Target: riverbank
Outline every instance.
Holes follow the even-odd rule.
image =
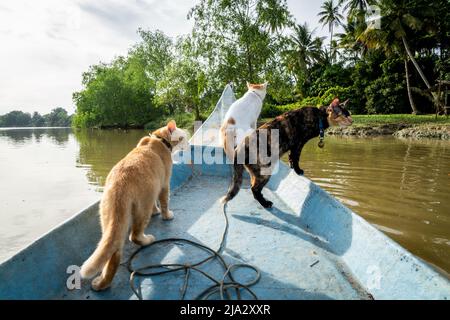
[[[379,136],[393,136],[401,138],[413,138],[417,139],[426,138],[446,140],[450,140],[450,117],[438,116],[436,120],[435,115],[421,115],[398,114],[394,115],[352,115],[354,122],[352,126],[343,128],[341,127],[334,127],[327,129],[326,133],[330,135],[341,136],[358,136],[362,137]],[[269,119],[262,119],[261,124],[271,120]]]
[[[436,119],[435,115],[415,115],[400,114],[396,115],[357,115],[353,116],[354,122],[352,126],[346,128],[336,127],[328,129],[327,133],[331,135],[352,136],[371,136],[392,135],[401,138],[428,138],[446,140],[450,140],[450,117],[440,116]]]
[[[428,138],[446,140],[450,140],[450,124],[413,124],[399,123],[397,124],[369,125],[368,124],[362,125],[355,125],[351,127],[344,128],[338,127],[328,129],[326,134],[340,136],[358,136],[363,137],[392,135],[399,138],[413,138],[417,139],[424,138]]]

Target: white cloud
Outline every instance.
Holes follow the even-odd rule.
[[[329,37],[328,29],[325,25],[323,28],[321,24],[317,23],[319,19],[317,15],[322,10],[321,7],[324,1],[299,0],[287,0],[288,5],[291,12],[297,20],[297,23],[304,24],[302,23],[306,22],[312,31],[315,29],[315,35],[323,37]]]
[[[0,53],[0,114],[16,109],[32,112],[36,110],[45,113],[58,106],[63,106],[73,113],[72,92],[81,89],[81,74],[91,65],[103,61],[110,61],[114,56],[126,54],[128,50],[138,39],[136,32],[138,27],[153,29],[157,28],[172,36],[184,33],[190,28],[191,22],[186,20],[186,15],[194,0],[172,1],[143,0],[137,1],[80,1],[58,0],[16,0],[9,3],[5,2],[0,5],[0,42],[2,46]]]
[[[0,42],[2,46],[0,50],[0,114],[16,109],[30,112],[37,111],[45,113],[56,107],[61,106],[73,112],[72,92],[81,89],[81,74],[91,65],[103,61],[110,61],[114,56],[126,54],[128,50],[138,39],[136,32],[139,26],[145,29],[159,29],[172,36],[188,33],[192,26],[192,21],[188,21],[186,17],[189,10],[197,1],[193,0],[93,0],[15,0],[8,2],[4,1],[0,5]],[[305,0],[288,0],[290,9],[299,22],[308,21],[313,28],[317,25],[317,15],[321,2]],[[320,35],[326,35],[326,30],[319,29]]]

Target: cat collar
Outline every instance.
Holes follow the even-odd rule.
[[[154,134],[151,135],[161,140],[162,143],[171,151],[172,151],[172,146],[169,141],[166,141],[168,140],[158,135]]]

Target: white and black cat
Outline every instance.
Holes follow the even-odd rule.
[[[237,100],[231,105],[224,118],[220,131],[221,143],[227,156],[231,159],[233,159],[235,146],[239,145],[247,135],[253,132],[256,128],[256,122],[261,112],[263,101],[266,95],[267,82],[262,84],[253,84],[247,83],[248,90],[241,98]]]

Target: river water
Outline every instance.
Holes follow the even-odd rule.
[[[376,138],[343,138],[326,136],[324,149],[318,149],[316,140],[310,141],[303,150],[301,164],[306,176],[326,190],[400,244],[421,258],[450,273],[450,142],[431,140],[424,141],[395,139],[390,137]],[[40,236],[100,198],[106,176],[114,164],[130,151],[147,132],[140,130],[125,131],[119,130],[102,131],[96,130],[75,131],[60,129],[0,129],[0,261],[6,259]]]

